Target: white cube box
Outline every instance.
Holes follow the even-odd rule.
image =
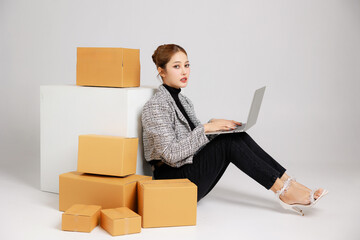
[[[155,92],[156,88],[147,87],[127,88],[89,87],[71,85],[40,86],[40,135],[41,179],[41,190],[58,193],[59,191],[59,175],[66,172],[77,170],[78,136],[85,134],[95,134],[128,137],[139,137],[139,143],[137,161],[137,174],[146,175],[151,175],[151,169],[144,159],[142,147],[141,112],[144,105],[151,97]]]

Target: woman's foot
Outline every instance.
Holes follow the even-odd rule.
[[[292,205],[292,204],[309,205],[314,201],[320,197],[324,190],[320,188],[320,189],[316,190],[313,196],[313,201],[311,201],[311,190],[303,185],[293,180],[287,190],[283,192],[283,193],[280,197],[281,200],[286,203]]]
[[[312,191],[306,187],[292,179],[288,177],[284,182],[278,178],[275,182],[271,189],[275,193],[280,204],[283,208],[294,211],[298,213],[303,216],[304,214],[302,210],[303,207],[313,207],[322,196],[327,195],[328,191],[321,189],[315,190],[317,191]]]
[[[290,185],[289,186],[289,187],[280,197],[281,200],[288,204],[296,204],[307,205],[311,204],[311,194],[312,190],[294,180],[292,180]],[[314,200],[318,199],[324,192],[324,189],[320,188],[315,191],[315,192],[313,196]],[[282,177],[279,179],[283,182],[285,182],[290,178],[285,172]]]

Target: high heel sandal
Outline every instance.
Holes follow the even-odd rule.
[[[296,180],[292,178],[288,178],[284,183],[283,187],[278,191],[275,193],[278,200],[281,206],[285,209],[291,210],[303,216],[304,216],[304,214],[301,208],[308,208],[312,207],[324,196],[329,192],[325,189],[322,192],[320,196],[316,199],[314,199],[314,195],[317,190],[312,190],[310,194],[310,203],[305,205],[301,204],[288,204],[284,202],[280,199],[280,195],[281,196],[287,191],[290,186],[292,181],[294,181]]]

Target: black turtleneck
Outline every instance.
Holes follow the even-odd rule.
[[[176,104],[180,110],[181,112],[187,120],[190,126],[190,127],[192,131],[195,127],[195,125],[193,124],[185,110],[180,101],[178,95],[181,91],[181,88],[177,89],[169,86],[165,84],[162,85],[169,91],[169,92],[173,98]]]

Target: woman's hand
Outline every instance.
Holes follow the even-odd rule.
[[[205,132],[211,132],[227,130],[232,130],[236,128],[238,124],[240,127],[242,124],[241,122],[233,121],[235,120],[217,119],[211,119],[208,123],[204,124],[204,128]]]

